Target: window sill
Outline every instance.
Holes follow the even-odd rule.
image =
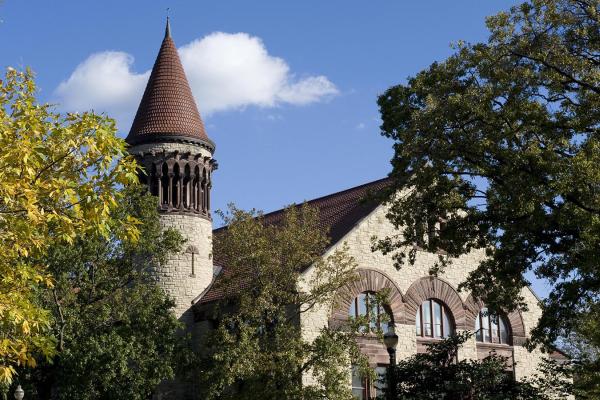
[[[494,349],[496,348],[501,349],[509,349],[513,347],[511,344],[497,343],[483,342],[477,341],[476,343],[477,347],[487,348]]]
[[[440,342],[448,338],[437,338],[425,337],[417,336],[417,343],[421,343],[425,344],[428,343],[435,343]]]

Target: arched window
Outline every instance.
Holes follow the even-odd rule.
[[[480,311],[476,319],[475,325],[476,339],[478,342],[482,342],[502,344],[510,344],[510,330],[508,322],[504,316],[491,313],[484,306]]]
[[[428,299],[423,302],[417,311],[416,318],[416,332],[417,336],[440,339],[446,338],[447,337],[454,333],[454,328],[453,319],[450,310],[442,303],[435,299]]]
[[[191,193],[190,189],[191,185],[191,177],[190,166],[186,163],[184,170],[182,190],[182,194],[183,208],[188,210],[191,206]]]
[[[162,170],[161,175],[161,189],[160,191],[161,195],[160,199],[161,207],[166,208],[170,205],[170,186],[171,180],[169,176],[169,169],[167,163],[163,162],[161,170]]]
[[[380,331],[392,320],[386,311],[374,292],[363,292],[352,301],[349,308],[349,316],[353,318],[361,323],[361,331],[366,332],[375,332]]]
[[[157,168],[155,163],[152,163],[150,171],[150,193],[154,196],[158,196],[159,194],[159,178],[157,172]]]
[[[193,187],[192,191],[193,195],[193,207],[195,211],[200,211],[200,195],[199,191],[200,191],[199,185],[200,171],[198,166],[194,167]]]
[[[201,212],[205,214],[206,214],[208,210],[207,205],[207,186],[208,182],[207,178],[206,169],[203,169],[202,175],[201,188]]]
[[[179,208],[181,204],[181,178],[179,165],[176,163],[173,167],[173,175],[171,183],[172,196],[171,200],[171,204],[173,208]]]

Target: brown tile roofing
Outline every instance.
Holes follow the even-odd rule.
[[[368,195],[379,193],[391,183],[390,178],[385,178],[305,202],[311,206],[317,208],[319,212],[319,227],[329,233],[331,247],[340,240],[362,219],[372,212],[381,202],[380,200],[372,199]],[[195,299],[193,303],[198,304],[209,303],[223,298],[228,294],[242,289],[248,286],[248,280],[242,279],[236,287],[219,285],[219,277],[206,291]],[[284,210],[282,209],[264,215],[264,221],[268,224],[278,224],[284,218]],[[214,254],[214,264],[222,267],[221,276],[228,276],[227,263],[219,254]],[[213,230],[214,235],[222,234],[226,227]]]
[[[164,38],[131,128],[126,140],[130,145],[141,143],[175,139],[206,143],[214,147],[207,135],[184,71],[174,42],[171,37],[168,19]]]

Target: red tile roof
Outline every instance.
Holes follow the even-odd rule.
[[[310,206],[317,208],[319,212],[319,227],[328,233],[330,238],[330,247],[342,239],[357,223],[373,211],[382,201],[370,198],[369,194],[378,194],[392,182],[389,178],[382,179],[306,202]],[[228,294],[242,289],[248,286],[248,280],[242,279],[236,287],[218,285],[219,277],[214,284],[206,292],[197,297],[193,303],[198,304],[203,304],[222,299]],[[284,216],[284,208],[264,215],[265,224],[277,224],[281,222]],[[228,276],[227,262],[217,253],[213,255],[214,264],[223,268],[220,276]],[[222,234],[226,227],[213,230],[214,235]],[[247,278],[251,280],[251,270]]]
[[[130,145],[149,142],[178,140],[205,143],[214,149],[214,145],[210,140],[207,135],[184,71],[174,42],[171,37],[168,19],[164,38],[131,128],[126,140]]]

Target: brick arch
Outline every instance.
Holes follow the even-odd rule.
[[[520,310],[516,310],[505,314],[510,325],[510,331],[512,335],[512,340],[514,345],[521,345],[525,342],[526,338],[524,322]],[[467,329],[474,330],[475,328],[475,319],[479,312],[485,305],[483,301],[479,299],[475,299],[471,293],[466,302],[467,309],[466,322],[468,325]]]
[[[399,322],[402,318],[404,307],[402,294],[391,278],[382,272],[377,270],[359,268],[357,271],[359,278],[353,282],[339,289],[336,295],[330,321],[330,325],[336,326],[348,320],[348,311],[352,301],[360,294],[364,292],[377,292],[385,289],[389,289],[388,302],[384,306],[394,322]]]
[[[420,278],[412,284],[404,296],[405,302],[405,319],[403,323],[410,325],[415,324],[417,310],[425,300],[433,298],[438,300],[445,304],[451,312],[453,317],[456,328],[460,330],[465,329],[466,325],[465,321],[466,313],[464,305],[457,291],[447,282],[439,278],[429,276]]]

